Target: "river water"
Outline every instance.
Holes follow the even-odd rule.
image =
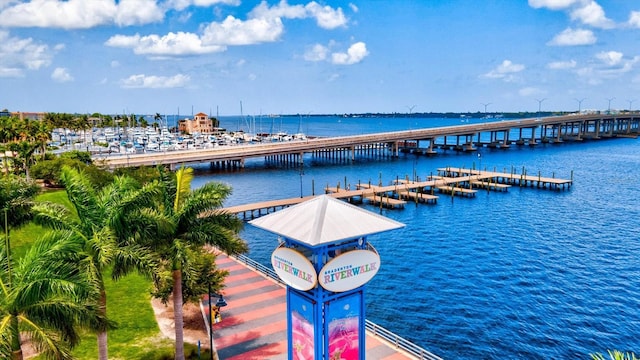
[[[408,203],[404,209],[387,210],[365,204],[360,206],[406,224],[403,229],[368,237],[382,257],[381,270],[366,287],[367,318],[409,340],[446,359],[550,359],[589,358],[590,353],[615,349],[640,353],[640,243],[638,233],[640,214],[640,140],[621,138],[615,139],[519,147],[514,144],[507,150],[482,148],[472,153],[459,153],[449,150],[433,157],[402,154],[396,159],[357,158],[353,163],[333,163],[306,156],[303,168],[266,164],[263,159],[250,160],[240,171],[212,171],[200,166],[193,184],[197,187],[210,180],[231,184],[234,192],[225,205],[229,206],[267,200],[323,193],[323,187],[367,182],[388,184],[391,180],[418,175],[422,180],[442,167],[476,167],[506,171],[526,169],[527,173],[574,180],[572,188],[562,191],[514,187],[505,192],[479,191],[474,198],[454,198],[441,194],[437,204],[428,205]],[[291,134],[301,131],[311,136],[336,136],[464,124],[487,120],[475,119],[356,118],[311,116],[256,119],[222,118],[222,126],[230,130],[254,128],[257,132],[286,131]],[[268,266],[271,253],[277,245],[276,236],[246,224],[242,235],[250,245],[250,257]]]

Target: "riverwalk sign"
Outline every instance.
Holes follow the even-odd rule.
[[[250,224],[279,235],[280,243],[273,253],[271,259],[273,268],[287,286],[288,359],[303,359],[326,360],[334,359],[365,360],[365,318],[364,285],[376,275],[381,265],[380,255],[366,239],[370,235],[401,228],[403,224],[336,199],[326,194],[251,221]]]

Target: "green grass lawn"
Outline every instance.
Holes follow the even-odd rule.
[[[163,337],[156,322],[152,306],[150,293],[152,285],[151,280],[136,274],[131,274],[116,282],[112,281],[108,273],[105,277],[105,283],[107,295],[107,312],[110,319],[116,321],[118,328],[108,332],[109,359],[144,359],[148,360],[165,359],[172,359],[174,352],[174,342]],[[28,249],[31,243],[47,230],[31,223],[19,229],[15,230],[11,233],[11,244],[12,252],[16,258],[22,256]],[[80,345],[74,349],[74,356],[78,359],[98,359],[97,338],[95,334],[87,332],[82,338]],[[64,191],[49,191],[38,196],[36,201],[48,201],[61,203],[71,207]],[[185,352],[193,359],[198,359],[196,345],[185,344]],[[201,355],[204,360],[209,358],[208,352]]]

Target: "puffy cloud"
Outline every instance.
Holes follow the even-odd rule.
[[[265,18],[269,19],[278,18],[294,19],[315,18],[319,27],[329,29],[346,26],[348,21],[341,8],[333,8],[329,6],[323,6],[314,1],[309,2],[307,5],[290,5],[284,0],[270,8],[264,0],[249,13],[250,18]]]
[[[139,74],[133,75],[126,79],[121,80],[121,86],[124,88],[173,88],[184,87],[190,81],[190,77],[187,75],[179,74],[170,77]]]
[[[577,29],[567,28],[560,33],[555,36],[552,40],[547,43],[547,45],[558,46],[570,46],[587,45],[594,44],[597,40],[592,31],[584,29]]]
[[[350,65],[358,63],[362,61],[369,53],[364,42],[357,42],[350,46],[346,53],[341,52],[337,52],[332,54],[331,61],[333,64],[344,65]]]
[[[330,29],[346,26],[347,20],[341,8],[334,9],[329,6],[322,6],[317,3],[313,1],[308,4],[305,7],[312,17],[316,18],[316,22],[321,28]]]
[[[629,18],[628,25],[632,27],[639,28],[640,28],[640,11],[632,11]]]
[[[501,79],[508,82],[515,79],[513,74],[518,73],[524,70],[525,66],[521,64],[515,64],[509,60],[505,60],[494,69],[483,75],[483,77],[488,78],[497,79]]]
[[[118,35],[113,36],[106,41],[105,45],[114,47],[129,48],[133,49],[134,53],[144,55],[182,55],[203,54],[223,51],[226,49],[224,46],[203,44],[202,40],[195,34],[181,32],[175,33],[171,32],[166,35],[161,37],[156,35],[141,36],[138,34],[132,36]]]
[[[266,1],[263,1],[249,13],[249,18],[276,18],[299,19],[305,19],[308,15],[304,5],[290,5],[284,0],[278,4],[270,7]]]
[[[623,57],[623,53],[615,51],[610,51],[606,52],[601,52],[597,54],[596,53],[596,58],[600,60],[605,64],[608,66],[613,66],[617,65],[621,62]]]
[[[586,25],[589,25],[597,28],[608,29],[614,27],[615,25],[613,21],[607,18],[602,7],[594,1],[588,1],[583,5],[579,6],[570,12],[570,16],[572,20],[577,20]]]
[[[114,24],[124,26],[142,24],[163,20],[164,11],[159,8],[155,0],[121,0],[117,3],[113,0],[70,0],[66,1],[56,0],[36,0],[29,2],[19,3],[8,7],[0,12],[0,16],[3,20],[3,25],[10,27],[31,27],[77,29],[89,28],[107,24]]]
[[[209,45],[247,45],[268,42],[272,42],[278,40],[284,31],[284,27],[280,18],[264,18],[250,19],[246,21],[242,21],[229,15],[222,23],[213,22],[206,27],[202,36],[202,43]]]
[[[52,72],[51,77],[53,80],[60,83],[73,81],[75,79],[69,74],[68,69],[59,67]]]
[[[616,25],[613,21],[607,18],[603,9],[595,0],[529,0],[528,2],[531,7],[536,8],[546,8],[550,10],[560,10],[567,11],[571,19],[579,22],[583,24],[598,28],[607,29],[612,28]]]
[[[574,59],[569,61],[562,61],[552,62],[547,64],[547,68],[554,70],[560,70],[571,69],[576,67],[577,63]]]
[[[281,19],[296,19],[315,18],[320,27],[328,29],[346,25],[347,21],[341,8],[334,9],[328,6],[322,6],[313,1],[305,5],[289,5],[286,0],[282,0],[274,6],[269,6],[267,2],[263,1],[250,12],[247,20],[242,20],[232,16],[228,16],[221,22],[212,22],[202,27],[202,33],[188,33],[182,32],[159,35],[155,34],[143,36],[139,35],[114,35],[104,43],[108,46],[130,48],[137,54],[161,56],[170,56],[200,54],[225,51],[227,46],[234,46],[251,45],[278,41],[284,33],[284,25]],[[240,2],[235,0],[170,0],[164,5],[178,9],[183,9],[189,6],[210,6],[217,3],[234,5]],[[366,47],[364,54],[344,54],[344,56],[337,55],[338,61],[357,62],[362,59],[357,56],[366,57]],[[131,2],[138,0],[121,0],[120,5],[121,13],[132,14],[129,10],[125,12],[124,1]],[[147,19],[152,17],[141,12],[137,16]],[[137,20],[123,17],[123,24],[126,18],[129,22]],[[362,50],[357,47],[352,51]],[[68,0],[71,2],[79,0]]]
[[[38,44],[31,38],[23,38],[11,37],[7,31],[0,31],[0,77],[16,77],[23,76],[26,70],[37,70],[50,64],[53,55],[48,46],[43,44]]]
[[[320,44],[315,44],[307,50],[303,56],[305,60],[310,61],[321,61],[326,60],[329,52],[329,50],[327,47]]]
[[[615,51],[610,51],[606,52],[601,52],[595,55],[597,62],[593,62],[586,66],[575,70],[576,75],[584,81],[590,84],[601,84],[605,80],[620,78],[624,76],[628,76],[628,73],[632,72],[638,63],[640,63],[640,56],[636,56],[632,58],[625,58],[623,53]]]

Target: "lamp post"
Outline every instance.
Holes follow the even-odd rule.
[[[545,98],[541,98],[543,99],[536,99],[536,102],[537,100],[539,105],[538,110],[538,119],[540,118],[541,106],[542,102],[547,99]]]
[[[484,107],[484,115],[486,119],[487,117],[487,107],[493,103],[481,103]]]
[[[607,98],[608,102],[608,107],[607,114],[610,114],[611,112],[611,101],[615,99],[615,97],[613,98]]]
[[[215,304],[217,312],[215,313],[219,313],[221,307],[228,306],[224,299],[222,294],[215,294],[211,292],[211,283],[208,286],[208,295],[209,317],[209,334],[210,356],[210,360],[213,360],[213,338],[212,334],[214,317],[212,311],[211,297],[214,295],[218,297],[218,299]]]
[[[635,102],[635,99],[631,100],[628,100],[629,104],[629,112],[633,111],[632,110],[632,103]]]
[[[582,103],[586,98],[579,99],[575,98],[577,99],[573,99],[577,101],[579,106],[578,109],[578,114],[582,113],[581,112],[581,105]]]

